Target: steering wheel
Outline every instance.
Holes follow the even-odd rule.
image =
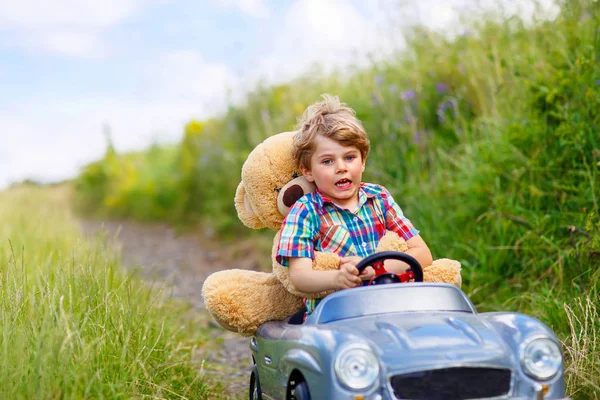
[[[368,283],[371,285],[406,282],[413,278],[415,282],[423,282],[423,271],[417,260],[413,257],[405,253],[396,251],[383,251],[371,255],[361,260],[356,266],[360,274],[363,270],[369,266],[373,266],[375,271],[375,277]],[[402,261],[408,264],[410,268],[405,271],[404,273],[399,275],[386,271],[383,264],[383,260],[392,259]]]

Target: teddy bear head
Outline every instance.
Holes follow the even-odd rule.
[[[278,231],[291,206],[301,197],[305,194],[314,192],[315,186],[304,178],[296,166],[292,153],[292,143],[295,132],[284,132],[269,137],[253,149],[242,167],[241,180],[235,195],[235,206],[240,220],[248,227],[253,229],[268,228]]]

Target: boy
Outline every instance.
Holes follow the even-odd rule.
[[[293,147],[294,157],[303,175],[317,186],[316,192],[305,196],[298,200],[290,210],[283,223],[277,254],[277,261],[289,268],[291,281],[298,290],[309,293],[352,288],[360,285],[363,280],[370,280],[375,274],[370,266],[360,276],[356,266],[361,259],[375,252],[376,247],[386,230],[394,231],[405,239],[409,248],[406,253],[412,255],[422,266],[431,265],[432,257],[428,247],[410,221],[406,218],[390,194],[383,186],[361,182],[369,149],[369,143],[366,132],[352,110],[333,96],[323,95],[324,100],[308,107],[299,121]],[[311,269],[315,251],[334,252],[342,257],[339,270],[319,271]],[[397,260],[386,260],[384,264],[387,271],[402,274],[408,267],[405,263]],[[320,299],[306,299],[307,316],[313,311]]]

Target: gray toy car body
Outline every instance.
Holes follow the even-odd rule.
[[[466,295],[458,288],[449,284],[410,283],[361,287],[334,293],[324,299],[304,323],[298,323],[294,317],[261,325],[250,343],[254,362],[250,383],[250,399],[346,399],[361,400],[406,399],[562,399],[565,395],[562,354],[559,341],[548,327],[536,319],[519,313],[505,312],[478,313]]]

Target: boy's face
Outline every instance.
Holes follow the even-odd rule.
[[[331,139],[318,135],[315,137],[315,151],[311,158],[309,168],[301,167],[303,174],[310,182],[314,182],[319,190],[330,199],[341,207],[353,210],[358,203],[358,190],[362,182],[362,174],[365,168],[365,160],[363,160],[359,149],[353,146],[346,147]]]

